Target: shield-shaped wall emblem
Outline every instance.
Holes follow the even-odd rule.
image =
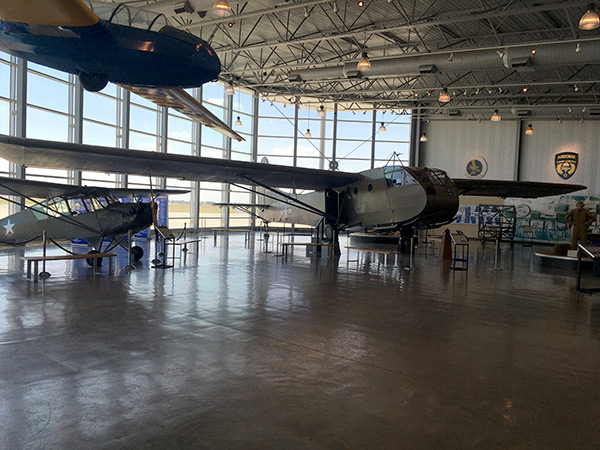
[[[575,172],[577,168],[578,162],[578,154],[571,152],[563,152],[555,155],[555,169],[558,175],[563,179],[569,179]]]

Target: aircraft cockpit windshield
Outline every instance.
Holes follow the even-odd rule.
[[[405,167],[392,165],[384,166],[384,174],[386,179],[389,186],[400,186],[412,184],[418,184],[417,180],[407,171]]]
[[[164,27],[169,25],[169,21],[164,14],[151,11],[138,9],[124,4],[105,3],[101,2],[86,0],[87,6],[100,18],[114,24],[129,26],[150,31],[159,31]]]

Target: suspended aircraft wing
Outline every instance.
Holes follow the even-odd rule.
[[[524,198],[533,198],[557,195],[563,195],[587,188],[586,186],[575,184],[521,181],[473,179],[453,178],[455,184],[459,195],[486,196],[491,196],[505,198],[509,197]]]
[[[62,198],[67,199],[86,198],[111,195],[118,198],[133,197],[151,197],[152,194],[157,195],[168,195],[185,194],[190,190],[162,190],[158,189],[151,191],[148,189],[136,189],[112,188],[88,186],[79,186],[30,180],[24,180],[4,177],[0,177],[0,195],[4,196],[8,195],[23,196],[31,198]]]
[[[182,89],[178,88],[169,88],[139,87],[121,84],[120,86],[160,106],[172,108],[196,121],[238,141],[246,140],[238,134],[213,114],[198,101]]]
[[[333,172],[322,170],[229,160],[116,148],[29,139],[0,135],[0,157],[24,167],[43,167],[49,169],[85,170],[151,176],[158,176],[188,180],[250,184],[264,184],[271,187],[306,189],[320,189],[342,187],[362,179],[361,174],[345,172]]]
[[[96,24],[99,19],[81,0],[29,0],[25,2],[21,0],[8,0],[0,2],[0,19],[6,21],[32,24],[62,26],[90,26]]]

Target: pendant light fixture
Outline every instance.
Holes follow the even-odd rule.
[[[498,111],[497,108],[492,115],[491,117],[491,121],[493,122],[497,122],[501,121],[501,116]]]
[[[318,110],[318,114],[320,117],[324,117],[325,115],[324,107],[322,104]]]
[[[532,135],[534,134],[534,130],[532,126],[532,124],[529,124],[527,129],[525,130],[525,134],[528,135]]]
[[[451,99],[449,94],[447,90],[447,88],[443,88],[443,89],[440,94],[438,100],[441,103],[448,103],[450,100]]]
[[[424,132],[420,138],[420,142],[427,142],[428,140],[427,135],[426,137],[426,133],[425,134]]]
[[[227,17],[233,14],[230,6],[227,0],[217,0],[214,4],[212,9],[214,14],[220,17]]]
[[[357,64],[357,70],[358,70],[362,72],[367,72],[371,70],[371,64],[368,58],[367,52],[362,52],[362,58]]]
[[[230,81],[226,87],[225,90],[225,94],[230,96],[234,95],[235,91],[235,90],[231,81]]]
[[[587,11],[581,18],[579,22],[578,28],[581,30],[592,30],[597,29],[600,25],[600,18],[594,10],[594,5],[595,4],[591,3],[587,5]]]
[[[242,127],[242,122],[240,116],[237,116],[237,119],[234,125],[237,127]]]
[[[386,132],[386,128],[383,122],[381,122],[381,124],[379,128],[379,132]]]

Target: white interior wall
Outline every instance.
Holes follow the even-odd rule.
[[[519,121],[503,121],[494,123],[488,120],[480,123],[476,121],[452,120],[437,121],[433,120],[426,124],[423,131],[427,134],[428,142],[420,144],[420,165],[446,170],[451,177],[459,178],[466,176],[466,165],[474,156],[481,156],[487,161],[488,167],[487,173],[484,178],[510,180],[514,179],[517,142],[519,127]]]
[[[600,151],[600,121],[590,120],[581,121],[565,120],[561,122],[556,120],[548,121],[530,121],[535,131],[533,135],[522,137],[521,157],[521,180],[576,183],[588,186],[587,190],[578,192],[577,195],[598,195],[600,191],[600,181],[598,177],[600,166],[600,159],[598,155]],[[579,155],[578,166],[573,176],[565,181],[556,172],[554,165],[555,155],[564,152],[573,152]]]

